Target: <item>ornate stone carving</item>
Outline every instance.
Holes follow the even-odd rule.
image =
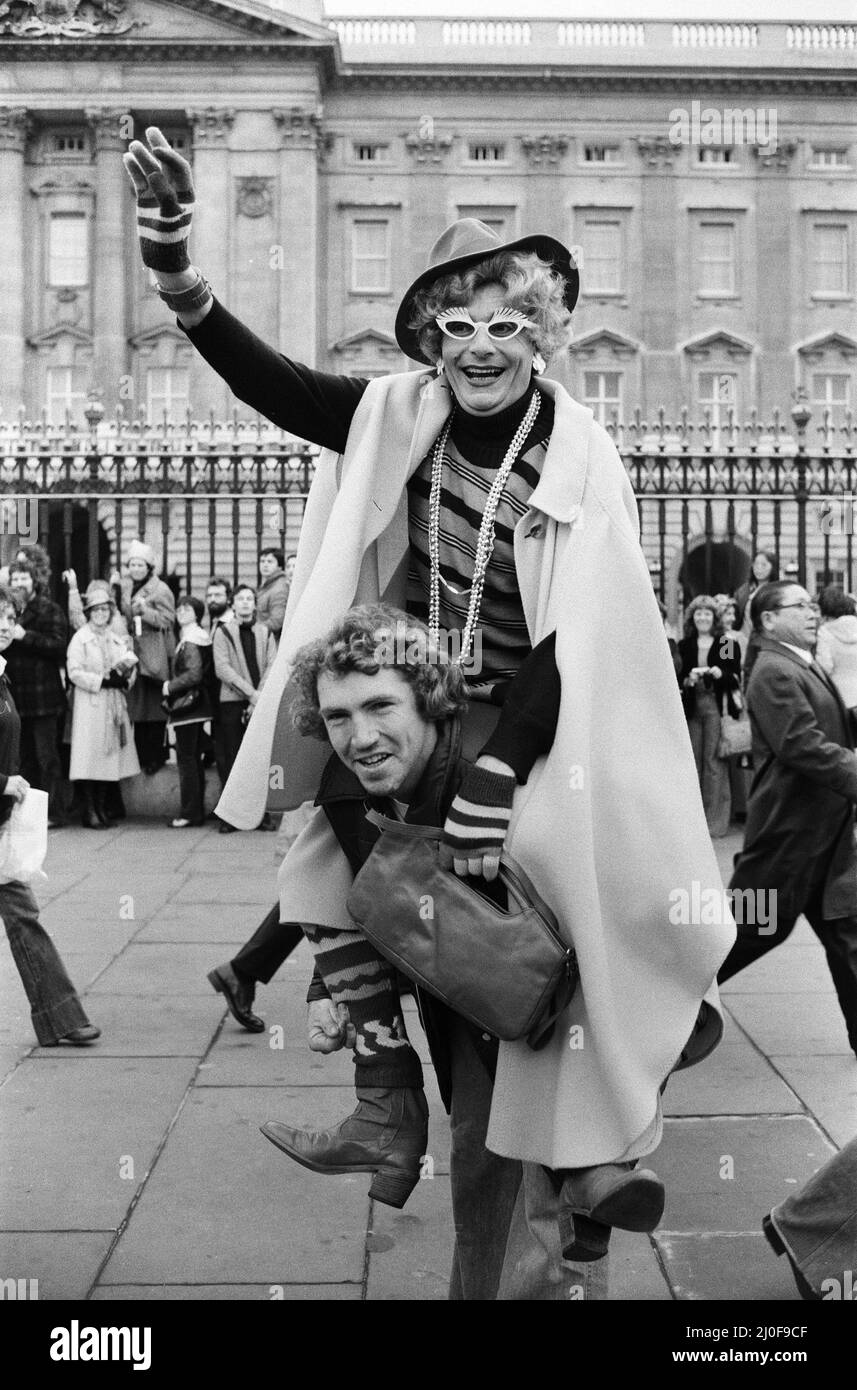
[[[248,176],[237,178],[237,212],[249,218],[259,218],[271,214],[273,210],[273,181],[271,177]]]
[[[756,143],[750,146],[752,152],[757,159],[761,169],[782,168],[788,168],[792,158],[796,152],[800,142],[794,138],[776,144],[773,148],[768,144]]]
[[[408,151],[413,157],[417,165],[428,164],[440,164],[449,151],[453,142],[453,135],[441,133],[419,131],[405,136],[405,144]]]
[[[23,152],[26,144],[26,139],[32,128],[31,118],[26,108],[22,107],[0,106],[0,150],[11,150],[17,152]]]
[[[205,108],[194,108],[186,110],[186,117],[192,128],[192,139],[194,148],[207,148],[225,145],[226,139],[235,119],[235,109],[210,106]]]
[[[317,150],[321,144],[326,143],[322,127],[320,110],[295,106],[288,109],[279,108],[272,110],[271,114],[279,130],[282,144],[285,148],[303,148]]]
[[[539,137],[521,137],[521,145],[530,164],[536,166],[543,164],[557,165],[568,147],[568,140],[564,136],[545,134]]]
[[[127,141],[133,133],[133,121],[127,108],[87,107],[84,112],[87,124],[92,131],[96,150],[114,151],[125,150]],[[124,133],[127,126],[129,133]]]
[[[78,290],[71,287],[58,288],[54,293],[54,302],[50,315],[52,324],[79,325],[83,315],[83,308]]]
[[[671,167],[678,152],[681,148],[681,142],[672,142],[664,134],[650,137],[636,136],[637,147],[646,164],[652,167],[664,166]]]
[[[123,34],[144,26],[140,20],[126,18],[128,0],[0,0],[0,32],[21,37],[56,37],[81,38],[98,34]]]

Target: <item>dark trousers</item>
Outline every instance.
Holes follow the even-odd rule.
[[[264,984],[269,983],[281,965],[303,940],[303,931],[297,923],[281,923],[278,902],[268,913],[258,928],[231,962],[233,968],[238,974]]]
[[[29,717],[21,716],[20,773],[34,787],[49,794],[49,817],[63,819],[63,812],[61,791],[62,773],[59,746],[58,715],[54,714]]]
[[[135,744],[141,768],[160,768],[166,761],[168,756],[165,741],[166,725],[165,721],[140,721],[133,724]]]
[[[224,786],[233,766],[243,739],[245,730],[244,715],[249,702],[245,701],[220,702],[217,718],[212,722],[212,730],[216,764],[221,780],[221,786]]]
[[[199,721],[175,726],[176,751],[180,790],[180,817],[202,825],[204,818],[205,776],[203,762],[203,723]]]
[[[761,936],[758,923],[739,923],[736,942],[718,973],[718,983],[722,983],[787,939],[794,927],[799,915],[804,915],[824,948],[839,1002],[845,1020],[850,1044],[857,1054],[857,917],[847,917],[826,921],[823,916],[823,894],[827,868],[827,864],[811,870],[809,897],[798,913],[791,904],[790,910],[777,914],[775,932]],[[747,886],[733,881],[735,888]]]

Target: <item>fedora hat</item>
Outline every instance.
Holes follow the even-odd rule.
[[[115,602],[109,586],[105,581],[95,580],[90,582],[83,599],[83,608],[85,613],[97,605],[106,604],[115,609]]]
[[[573,310],[579,291],[579,276],[571,252],[558,241],[547,235],[536,234],[505,242],[487,225],[475,218],[462,218],[451,224],[436,241],[430,250],[427,269],[414,281],[404,295],[397,314],[395,326],[396,340],[406,355],[422,363],[432,365],[419,346],[417,332],[408,326],[413,310],[413,301],[416,294],[442,276],[462,272],[497,253],[519,251],[534,252],[550,264],[565,282],[565,304],[569,311]]]

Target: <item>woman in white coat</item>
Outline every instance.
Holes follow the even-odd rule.
[[[137,660],[126,639],[120,637],[110,628],[115,606],[108,584],[95,580],[88,589],[83,603],[87,621],[73,636],[68,648],[67,667],[69,679],[76,689],[72,722],[70,779],[77,783],[82,809],[82,823],[85,828],[104,829],[116,824],[107,815],[105,804],[107,785],[141,772],[125,699]]]

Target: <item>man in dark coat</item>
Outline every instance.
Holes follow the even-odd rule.
[[[744,910],[736,912],[738,939],[718,975],[721,983],[787,938],[800,914],[804,914],[824,947],[852,1047],[857,1053],[857,849],[854,837],[854,812],[857,801],[857,763],[851,719],[837,689],[813,659],[817,622],[811,598],[800,585],[779,581],[762,586],[753,597],[751,608],[759,652],[747,690],[755,769],[748,805],[746,837],[730,886]],[[751,893],[776,893],[776,928],[768,911],[746,912]]]
[[[49,826],[55,828],[65,823],[61,800],[60,722],[66,712],[66,698],[61,675],[65,663],[68,640],[67,623],[60,607],[36,589],[34,570],[28,561],[19,561],[10,567],[10,587],[21,607],[19,620],[14,629],[15,639],[7,651],[7,673],[21,718],[21,770],[28,783],[49,794]]]

